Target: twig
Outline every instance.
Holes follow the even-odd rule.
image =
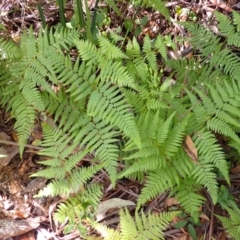
[[[210,221],[209,234],[208,239],[211,240],[212,238],[213,232],[214,218],[214,205],[212,201],[211,202],[211,206],[212,204],[211,209],[211,217]]]
[[[19,148],[20,144],[18,143],[13,141],[3,140],[0,139],[0,143],[3,143],[4,144],[18,146]],[[42,150],[43,148],[42,147],[34,146],[30,144],[25,144],[24,147],[26,147],[38,150]]]

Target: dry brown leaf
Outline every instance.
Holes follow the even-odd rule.
[[[183,145],[185,151],[192,160],[194,163],[198,163],[198,155],[197,150],[190,136],[188,134]]]
[[[0,154],[2,155],[6,155],[6,157],[0,158],[0,170],[3,166],[7,166],[13,157],[19,153],[19,147],[15,146],[7,147],[2,147],[4,146],[0,147]]]
[[[225,232],[222,232],[218,237],[217,239],[220,240],[226,240],[227,238],[227,236]]]
[[[18,142],[19,141],[18,137],[17,132],[13,130],[12,132],[12,136],[15,142]]]
[[[11,139],[12,138],[5,133],[4,132],[0,132],[0,138],[1,140],[5,140],[10,141]]]
[[[97,214],[97,221],[98,221],[102,220],[105,216],[105,214],[109,209],[118,208],[124,207],[132,205],[135,205],[135,203],[131,201],[117,198],[113,198],[102,202],[98,205]]]
[[[232,12],[232,8],[231,8],[222,0],[210,0],[210,2],[217,6],[218,7],[219,7],[229,12]]]
[[[180,240],[189,240],[188,235],[189,234],[184,234],[180,237],[176,239]]]
[[[239,173],[240,171],[240,165],[237,165],[237,166],[230,169],[230,172],[233,173]]]
[[[41,218],[37,217],[39,218],[31,218],[24,220],[1,220],[0,218],[0,239],[3,239],[11,237],[20,235],[25,233],[33,229],[36,229],[40,224]]]
[[[200,216],[200,218],[201,218],[210,222],[210,220],[207,215],[206,215],[202,213]]]
[[[180,203],[176,200],[178,199],[172,198],[167,198],[165,201],[165,205],[168,206],[178,205]]]

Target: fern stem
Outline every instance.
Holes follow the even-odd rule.
[[[64,25],[65,27],[66,21],[65,23],[64,9],[64,5],[63,0],[59,0],[59,7],[60,17],[60,21],[63,27]]]
[[[130,25],[129,28],[128,28],[124,38],[126,40],[128,34],[133,24],[134,20],[135,20],[138,13],[141,5],[142,5],[143,1],[144,0],[141,0],[140,4],[138,5],[137,10],[136,10]],[[122,42],[121,49],[122,49],[124,42],[123,40]]]
[[[98,4],[99,0],[97,0],[95,4],[93,18],[92,17],[91,30],[92,35],[95,27],[96,19],[96,17],[98,8]]]
[[[44,29],[46,27],[46,23],[42,8],[41,4],[39,3],[37,4],[39,13],[43,27]]]

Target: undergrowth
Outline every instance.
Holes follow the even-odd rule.
[[[165,41],[160,34],[153,42],[147,34],[141,47],[135,38],[128,40],[125,50],[121,49],[123,38],[109,39],[98,34],[96,43],[83,38],[77,29],[69,29],[61,26],[41,29],[36,37],[31,30],[23,34],[19,44],[10,41],[0,40],[0,84],[1,106],[6,108],[16,120],[15,126],[22,152],[37,118],[40,114],[46,119],[50,116],[54,119],[55,125],[49,125],[47,121],[42,123],[43,133],[43,141],[39,144],[45,149],[38,153],[48,157],[39,163],[46,167],[33,175],[53,179],[46,188],[39,192],[39,196],[69,195],[75,191],[75,197],[71,196],[59,206],[55,217],[62,223],[68,217],[69,224],[66,232],[76,228],[84,235],[83,219],[102,233],[102,229],[112,237],[105,235],[105,239],[150,239],[163,239],[162,231],[178,212],[155,215],[138,214],[137,210],[142,209],[148,201],[167,191],[177,199],[182,209],[197,220],[201,213],[199,210],[205,200],[202,194],[203,189],[207,190],[213,203],[217,205],[219,188],[217,177],[223,177],[230,185],[228,157],[218,140],[218,135],[223,136],[230,150],[240,153],[239,123],[240,113],[240,77],[239,58],[231,51],[239,46],[240,16],[234,12],[232,20],[216,12],[221,37],[195,23],[182,23],[191,34],[188,40],[197,54],[197,60],[181,58],[173,60],[168,59]],[[120,178],[131,178],[142,182],[145,186],[138,198],[135,223],[127,211],[120,211],[120,232],[94,222],[94,208],[99,204],[102,194],[102,187],[98,184],[92,184],[91,179],[103,168],[109,174],[113,187]],[[229,210],[230,220],[219,217],[225,227],[229,229],[237,222],[233,211]],[[78,163],[89,153],[95,157],[92,165],[79,167]],[[167,79],[157,61],[160,57],[163,66],[171,67],[172,73]],[[186,145],[187,139],[191,139],[197,151],[195,155]],[[125,168],[119,170],[118,166],[120,159]],[[78,51],[77,58],[71,55],[72,50]],[[237,239],[237,235],[231,235]]]

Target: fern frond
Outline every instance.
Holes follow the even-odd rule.
[[[127,209],[123,210],[120,210],[120,230],[115,230],[108,228],[102,224],[92,223],[92,226],[100,233],[105,240],[115,239],[118,240],[144,239],[148,240],[153,239],[155,240],[164,239],[163,231],[173,219],[179,212],[164,212],[158,215],[156,214],[150,214],[149,213],[147,217],[142,211],[140,215],[135,211],[135,219],[131,217],[131,216]]]
[[[108,172],[113,183],[115,183],[116,177],[117,166],[118,150],[119,152],[117,145],[115,144],[118,140],[116,139],[117,131],[114,131],[112,126],[108,125],[106,121],[102,121],[96,117],[93,121],[89,123],[78,133],[76,137],[75,142],[81,142],[80,146],[83,147],[86,145],[86,149],[91,152],[95,152],[96,157],[102,162],[104,163],[104,166],[107,171]]]
[[[87,167],[83,167],[80,169],[75,169],[73,170],[71,175],[67,176],[63,179],[56,179],[51,181],[44,189],[40,190],[37,196],[37,197],[50,196],[54,196],[61,195],[68,196],[72,192],[78,192],[83,185],[89,180],[99,171],[104,167],[101,164],[93,166]],[[45,174],[44,169],[42,175],[41,171],[32,175],[33,176],[42,176],[47,177],[43,174]],[[49,171],[50,174],[47,176],[50,176],[51,172],[51,168]]]
[[[217,201],[218,195],[218,185],[216,179],[216,175],[214,172],[214,165],[212,164],[197,164],[193,170],[192,175],[195,180],[196,178],[196,182],[201,184],[208,189],[208,191],[214,203],[214,205]]]
[[[118,127],[126,136],[132,139],[139,148],[141,147],[141,143],[138,129],[135,122],[133,114],[130,111],[130,107],[127,103],[120,91],[117,87],[113,87],[109,82],[105,84],[101,84],[98,89],[94,91],[91,95],[89,100],[87,109],[89,114],[93,116],[97,116],[113,125]]]
[[[157,61],[155,53],[152,50],[152,45],[151,40],[149,36],[150,35],[146,35],[144,38],[143,51],[146,55],[146,59],[147,59],[150,66],[153,70],[156,70],[157,68]]]
[[[12,106],[12,112],[13,116],[15,116],[17,120],[14,126],[15,131],[16,130],[20,146],[20,152],[22,152],[27,141],[30,135],[30,133],[34,126],[35,122],[36,115],[36,111],[25,99],[23,95],[19,92],[18,93],[18,94],[12,98],[10,102],[10,106]]]
[[[235,240],[239,239],[240,233],[240,211],[238,207],[239,206],[234,206],[234,208],[233,209],[229,207],[225,207],[227,211],[229,214],[229,218],[225,217],[224,217],[217,215],[216,216],[222,223],[226,231],[229,235],[231,237]]]
[[[205,164],[210,163],[214,164],[223,175],[228,183],[229,183],[228,168],[227,162],[223,153],[222,149],[217,142],[217,141],[213,134],[205,129],[201,129],[203,130],[196,132],[195,136],[193,137],[196,148],[197,146],[198,153],[200,156],[198,160],[200,163]]]
[[[218,27],[222,35],[223,34],[225,36],[231,36],[235,31],[234,27],[230,19],[225,15],[218,12],[215,12],[216,19],[219,21]]]
[[[240,16],[238,12],[237,11],[233,11],[232,15],[233,13],[233,21],[234,25],[236,25],[238,33],[240,30]]]
[[[135,239],[164,239],[163,231],[167,226],[179,212],[164,212],[159,215],[155,214],[148,214],[148,216],[146,216],[142,211],[140,215],[136,212],[135,213],[135,222],[132,218],[126,208],[124,212],[124,210],[120,210],[120,227],[122,238],[122,239],[126,240]]]
[[[229,126],[229,124],[225,122],[225,121],[215,117],[215,118],[210,119],[207,123],[207,128],[214,131],[224,135],[228,137],[230,137],[236,141],[236,142],[240,143],[240,139],[233,129]]]
[[[178,173],[175,167],[171,166],[168,162],[165,168],[162,167],[162,168],[149,173],[145,186],[142,190],[142,191],[138,199],[138,207],[139,207],[148,201],[152,199],[165,191],[170,189],[179,184],[180,180]]]
[[[175,125],[174,128],[170,132],[167,138],[167,139],[162,146],[163,149],[167,149],[166,153],[166,157],[168,157],[170,158],[176,154],[176,153],[179,149],[182,143],[184,135],[185,135],[186,131],[186,126],[188,118],[187,116],[181,123]]]
[[[13,40],[9,39],[8,40],[0,39],[0,60],[7,59],[9,62],[11,58],[12,59],[15,59],[21,57],[21,52],[19,47]]]
[[[94,211],[96,211],[97,204],[99,203],[102,196],[102,190],[100,185],[96,184],[90,184],[87,189],[84,190],[79,193],[78,193],[73,197],[69,197],[67,200],[60,204],[59,203],[57,211],[54,215],[54,218],[60,222],[61,223],[62,223],[68,219],[70,223],[75,225],[76,221],[86,220],[84,219],[91,215],[93,216],[94,215]]]
[[[110,228],[105,225],[100,223],[92,222],[91,224],[93,228],[97,230],[101,235],[101,239],[103,238],[105,240],[123,240],[121,235],[120,231],[112,229],[113,228]]]
[[[98,40],[100,48],[101,53],[105,56],[106,56],[108,60],[115,59],[123,59],[128,58],[126,54],[125,54],[117,47],[111,43],[110,43],[108,39],[102,36],[99,36]]]
[[[199,210],[199,209],[202,205],[205,199],[199,193],[201,187],[198,183],[197,185],[195,181],[193,178],[189,177],[182,180],[180,185],[179,186],[175,186],[171,191],[171,195],[175,195],[182,207],[196,219],[198,218]]]
[[[160,36],[162,35],[158,35],[154,43],[154,46],[159,52],[165,61],[167,61],[167,48],[165,43],[164,42],[162,37]]]

